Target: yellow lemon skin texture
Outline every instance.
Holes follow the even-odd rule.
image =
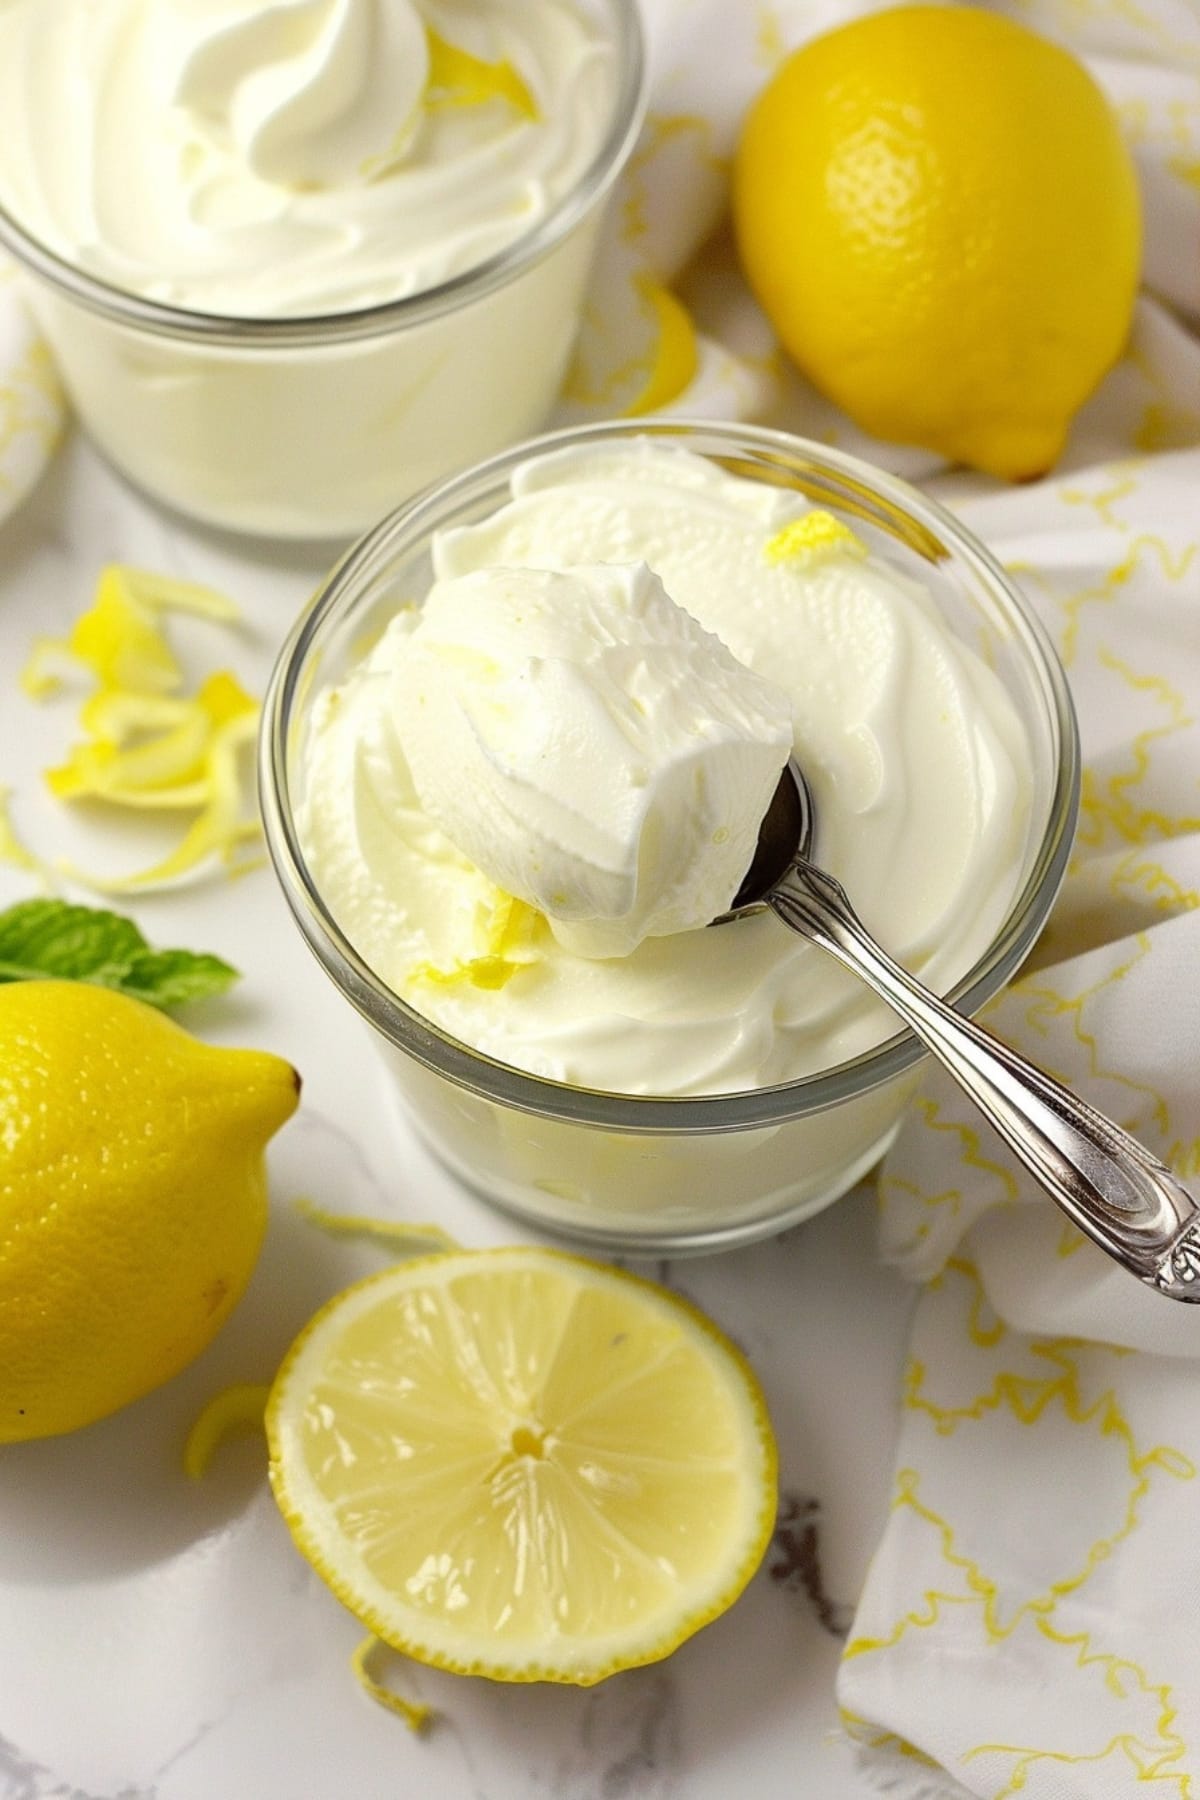
[[[971,8],[905,6],[864,18],[812,41],[789,58],[753,104],[743,127],[734,171],[734,221],[743,269],[786,349],[816,387],[877,438],[913,443],[1005,479],[1033,479],[1054,465],[1075,413],[1119,355],[1128,333],[1139,276],[1141,237],[1137,178],[1114,114],[1090,75],[1073,56],[1012,21]]]
[[[298,1105],[299,1079],[289,1064],[272,1054],[210,1047],[143,1003],[85,983],[39,980],[0,986],[0,1443],[65,1433],[106,1416],[169,1379],[208,1344],[244,1290],[260,1249],[267,1215],[263,1146]]]

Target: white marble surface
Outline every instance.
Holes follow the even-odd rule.
[[[766,1388],[781,1448],[782,1530],[764,1566],[736,1607],[663,1664],[617,1677],[595,1689],[507,1688],[391,1661],[389,1680],[439,1713],[420,1739],[358,1691],[347,1661],[362,1632],[296,1554],[266,1490],[262,1442],[250,1435],[226,1444],[203,1483],[184,1478],[180,1444],[200,1405],[228,1381],[268,1379],[283,1347],[323,1297],[380,1260],[380,1251],[332,1239],[300,1219],[289,1202],[305,1195],[332,1209],[439,1222],[470,1246],[533,1238],[462,1190],[429,1158],[391,1106],[366,1033],[305,951],[267,868],[233,884],[219,878],[131,907],[154,942],[219,950],[246,973],[234,995],[192,1010],[185,1022],[215,1040],[267,1046],[293,1059],[305,1078],[302,1110],[271,1147],[273,1222],[251,1289],[215,1345],[181,1377],[113,1419],[64,1439],[0,1448],[0,1800],[526,1800],[725,1799],[746,1791],[761,1800],[853,1800],[866,1793],[839,1732],[833,1690],[840,1641],[886,1509],[910,1290],[875,1264],[873,1198],[861,1190],[785,1238],[743,1251],[649,1269],[701,1303],[748,1352]],[[70,704],[33,705],[15,683],[33,633],[62,631],[87,603],[99,565],[115,558],[214,582],[242,600],[249,624],[239,633],[192,621],[174,633],[196,670],[229,663],[259,692],[280,635],[334,552],[241,544],[201,532],[151,506],[74,440],[27,506],[0,533],[0,780],[15,787],[15,817],[41,850],[132,862],[148,842],[71,821],[40,791],[39,770],[57,760],[68,738]],[[0,902],[35,891],[27,876],[0,869]]]

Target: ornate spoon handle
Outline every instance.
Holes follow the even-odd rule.
[[[1172,1299],[1200,1303],[1200,1207],[1174,1175],[1131,1136],[969,1019],[953,1010],[888,956],[865,929],[836,879],[808,863],[797,862],[766,900],[785,924],[840,959],[880,995],[949,1071],[1052,1198],[1087,1235],[1137,1277]]]

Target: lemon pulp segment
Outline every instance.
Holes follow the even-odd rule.
[[[702,1315],[670,1292],[601,1265],[546,1250],[514,1249],[435,1256],[386,1270],[336,1297],[302,1334],[277,1377],[267,1415],[273,1489],[297,1543],[347,1606],[384,1641],[428,1663],[501,1679],[590,1683],[622,1668],[658,1659],[731,1604],[756,1570],[775,1519],[775,1450],[761,1390],[743,1358]]]

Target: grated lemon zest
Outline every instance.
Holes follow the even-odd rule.
[[[389,1244],[410,1243],[419,1252],[434,1250],[457,1251],[464,1247],[440,1227],[431,1223],[413,1223],[404,1221],[334,1213],[305,1198],[298,1198],[293,1202],[294,1210],[307,1222],[334,1236],[357,1236],[380,1240]]]
[[[241,616],[235,603],[209,587],[121,564],[109,564],[101,570],[91,606],[77,619],[67,638],[36,638],[20,680],[26,692],[38,699],[63,685],[54,663],[59,657],[86,668],[97,684],[78,713],[85,740],[71,746],[63,763],[44,772],[49,792],[63,801],[97,800],[126,808],[197,814],[172,853],[154,866],[123,877],[94,876],[63,860],[58,869],[102,893],[124,893],[174,883],[212,857],[235,876],[261,865],[262,857],[241,855],[242,845],[260,832],[257,817],[243,817],[239,750],[257,730],[258,704],[228,669],[209,674],[192,697],[181,696],[182,672],[156,620],[162,612],[183,611],[228,624]]]
[[[442,968],[427,962],[418,964],[411,970],[409,979],[414,982],[448,987],[469,986],[485,991],[495,991],[504,987],[521,965],[493,955],[484,955],[458,963],[449,968]]]
[[[185,1474],[192,1480],[199,1480],[206,1474],[215,1452],[226,1439],[236,1431],[255,1429],[265,1434],[265,1410],[270,1391],[269,1384],[233,1384],[214,1395],[206,1404],[190,1428],[183,1450],[182,1462]]]
[[[868,547],[852,529],[823,509],[814,509],[802,517],[790,522],[773,535],[764,546],[764,555],[768,563],[775,565],[787,564],[800,568],[812,568],[842,553],[860,560],[868,555]]]
[[[358,1683],[372,1700],[401,1717],[411,1730],[419,1733],[426,1727],[433,1715],[433,1709],[427,1704],[410,1702],[384,1685],[371,1674],[367,1663],[381,1650],[388,1651],[389,1647],[373,1635],[369,1635],[358,1644],[350,1659],[351,1669]]]
[[[431,110],[477,106],[498,99],[505,100],[523,117],[536,122],[541,116],[535,98],[524,79],[508,59],[491,63],[444,39],[428,25],[429,69],[424,97],[424,105]]]
[[[415,965],[409,973],[409,980],[444,986],[471,986],[488,992],[502,988],[517,972],[539,960],[534,940],[541,918],[535,907],[498,889],[483,927],[484,946],[479,955],[458,961],[448,968],[425,962]]]

